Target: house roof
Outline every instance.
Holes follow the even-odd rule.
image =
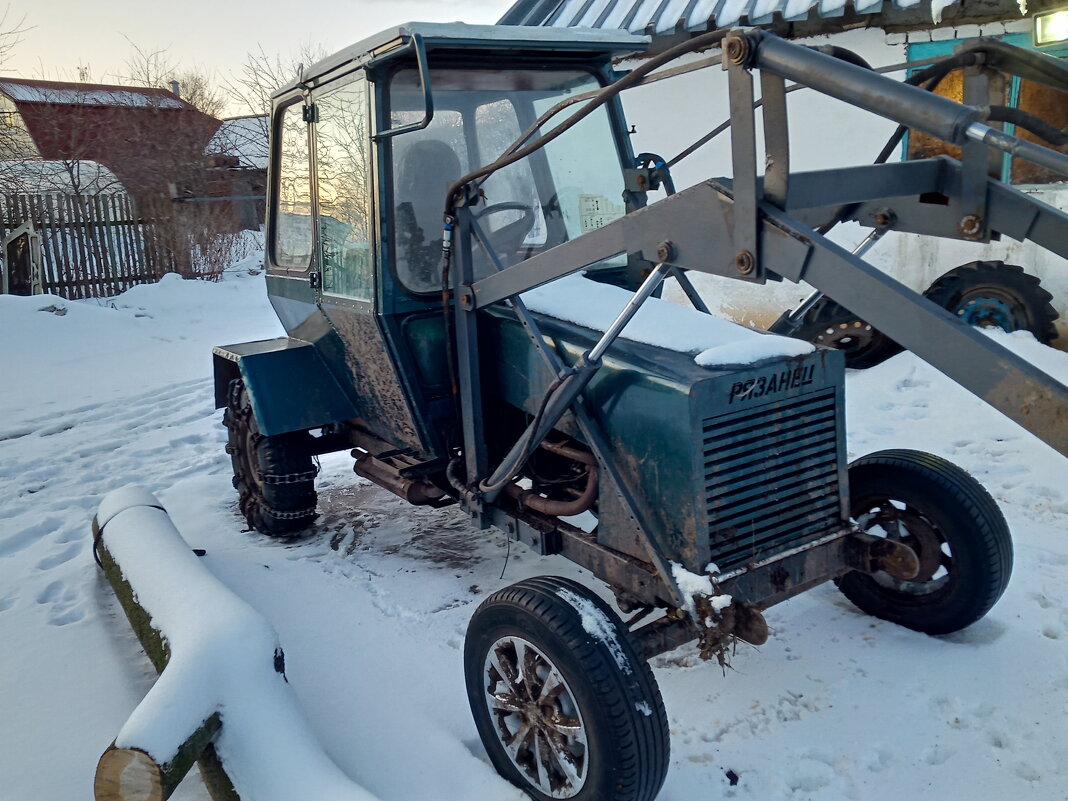
[[[62,161],[52,160],[26,160],[22,161],[0,161],[0,174],[10,191],[33,193],[69,193],[77,189],[86,194],[113,194],[125,192],[125,188],[115,174],[104,165],[88,160]]]
[[[165,89],[13,78],[0,78],[0,91],[17,103],[98,106],[148,107],[175,109],[189,109],[194,108]]]
[[[252,115],[224,119],[205,149],[205,155],[222,154],[238,157],[238,167],[266,169],[268,161],[268,115]]]
[[[1018,0],[517,0],[498,22],[504,25],[537,25],[558,28],[588,27],[602,29],[621,29],[660,38],[673,35],[698,34],[713,29],[738,25],[750,25],[783,29],[785,34],[801,36],[840,31],[847,28],[875,24],[888,30],[933,27],[942,24],[1017,19],[1025,15]],[[1053,0],[1032,0],[1027,6],[1047,6]]]

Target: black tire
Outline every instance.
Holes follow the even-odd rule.
[[[649,666],[636,654],[623,623],[602,600],[578,583],[558,577],[540,577],[523,581],[494,593],[481,604],[472,617],[465,642],[464,663],[468,696],[478,732],[496,771],[535,799],[565,798],[580,801],[653,801],[668,771],[669,731],[662,699]],[[515,742],[515,758],[509,755],[503,740],[510,735],[518,735],[529,721],[535,721],[529,733]],[[522,647],[531,682],[511,674]],[[546,685],[557,686],[557,679],[563,682],[546,703],[537,704]],[[491,691],[498,700],[497,711],[490,711]],[[514,699],[516,711],[500,709]],[[562,767],[567,760],[571,766],[570,778]],[[539,760],[548,766],[544,772],[536,770]]]
[[[860,609],[872,615],[933,636],[961,630],[983,617],[1006,590],[1014,556],[1008,526],[994,500],[974,478],[958,467],[934,455],[908,450],[888,450],[860,458],[849,466],[851,516],[862,530],[902,541],[916,552],[921,564],[918,576],[910,581],[895,580],[884,572],[871,575],[849,572],[838,581],[840,590]]]
[[[844,352],[847,368],[864,369],[878,364],[901,351],[901,347],[887,336],[830,298],[825,296],[810,309],[799,326],[790,336],[819,345],[836,349]]]
[[[313,480],[317,472],[311,453],[311,436],[306,432],[296,432],[268,437],[260,433],[243,381],[236,379],[230,382],[228,404],[222,419],[228,430],[227,451],[230,455],[234,473],[233,486],[239,491],[239,507],[250,527],[269,536],[286,536],[307,528],[315,519],[317,498]]]
[[[1051,303],[1052,295],[1040,286],[1040,279],[1025,272],[1022,267],[998,261],[976,261],[951,270],[937,280],[924,292],[924,296],[956,315],[968,324],[986,327],[998,327],[1008,331],[1028,330],[1041,342],[1048,344],[1058,336],[1054,322],[1059,317]]]

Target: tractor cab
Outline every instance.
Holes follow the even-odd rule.
[[[271,398],[279,432],[340,420],[350,410],[368,434],[425,458],[443,454],[451,422],[441,309],[443,218],[448,185],[475,168],[494,161],[523,136],[536,138],[566,114],[538,122],[546,112],[613,81],[612,56],[643,49],[647,39],[620,32],[569,32],[456,24],[407,24],[353,46],[307,70],[300,80],[274,95],[267,258],[269,293],[288,334],[316,349],[300,361],[323,374],[317,398],[294,400],[287,411],[278,411],[276,377],[243,375],[254,405],[258,383]],[[549,145],[481,182],[472,206],[478,246],[472,249],[473,272],[480,278],[611,222],[644,202],[644,195],[626,192],[624,174],[634,163],[619,103],[611,101],[596,110]],[[600,261],[605,279],[628,284],[625,256]],[[236,364],[223,376],[237,377]]]

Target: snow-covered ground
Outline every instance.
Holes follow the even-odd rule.
[[[274,624],[286,649],[287,675],[316,734],[332,758],[354,780],[384,801],[519,801],[523,796],[493,772],[478,741],[463,690],[461,648],[468,617],[488,592],[528,576],[549,573],[582,578],[584,572],[559,558],[540,558],[492,533],[476,533],[454,512],[413,508],[353,475],[347,455],[323,458],[319,523],[311,535],[287,544],[249,533],[238,515],[219,414],[212,409],[209,346],[277,335],[281,331],[265,297],[263,278],[233,269],[219,285],[167,278],[158,285],[139,287],[106,304],[0,296],[3,390],[0,400],[0,793],[1,801],[71,801],[90,797],[95,763],[156,678],[91,557],[90,519],[104,493],[131,482],[157,493],[190,544],[208,551],[202,563]],[[672,727],[672,764],[661,800],[694,801],[716,798],[893,801],[921,799],[1068,799],[1068,495],[1063,458],[910,355],[847,378],[850,456],[890,447],[914,447],[944,455],[972,472],[999,501],[1016,538],[1016,568],[1008,592],[987,618],[961,634],[933,639],[863,616],[827,585],[769,611],[772,639],[762,648],[742,647],[726,675],[687,648],[653,661]],[[999,336],[1008,346],[1068,382],[1068,355],[1038,345],[1024,335]],[[175,797],[191,801],[208,797],[194,774]]]

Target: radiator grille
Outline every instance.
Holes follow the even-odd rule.
[[[722,570],[731,569],[759,557],[766,557],[815,539],[831,531],[840,521],[838,457],[839,437],[835,388],[829,388],[790,399],[708,419],[703,422],[704,480],[712,560]]]

